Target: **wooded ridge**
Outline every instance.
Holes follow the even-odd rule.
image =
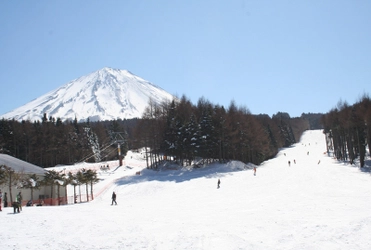
[[[176,160],[180,165],[189,165],[194,163],[196,159],[201,159],[205,162],[235,160],[257,164],[275,156],[280,148],[289,146],[296,142],[304,130],[321,128],[318,122],[322,114],[304,114],[300,117],[292,118],[286,113],[279,112],[271,117],[265,114],[253,115],[245,107],[237,107],[233,101],[226,110],[223,106],[215,105],[202,98],[194,106],[184,95],[180,100],[158,104],[149,103],[141,119],[119,120],[78,123],[76,119],[66,121],[43,114],[43,121],[30,121],[0,120],[0,152],[7,154],[45,168],[55,166],[59,164],[72,164],[83,161],[96,162],[118,159],[117,150],[118,134],[120,138],[120,146],[123,156],[130,149],[136,149],[144,147],[151,149],[148,153],[153,162],[148,162],[148,168],[156,168],[159,162],[166,159]]]

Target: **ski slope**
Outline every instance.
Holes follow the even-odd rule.
[[[125,159],[125,165],[109,173],[100,173],[102,181],[95,186],[96,199],[89,203],[55,207],[23,207],[21,214],[13,214],[12,208],[5,208],[0,214],[0,242],[3,249],[212,249],[371,249],[371,201],[371,177],[369,172],[361,171],[358,167],[337,161],[324,153],[326,149],[324,136],[320,130],[305,132],[300,142],[287,149],[282,149],[276,158],[265,162],[257,168],[257,175],[254,176],[251,167],[239,162],[233,162],[221,165],[217,164],[201,169],[162,170],[157,172],[144,169],[145,161],[137,154],[130,153]],[[114,190],[117,194],[117,206],[111,206],[111,195]],[[217,179],[221,179],[221,188],[217,189]],[[134,174],[142,170],[140,177]],[[112,170],[116,167],[110,164]]]

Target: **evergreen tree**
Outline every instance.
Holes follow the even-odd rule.
[[[198,125],[196,121],[196,118],[194,114],[192,114],[188,123],[185,128],[184,135],[184,147],[185,157],[188,161],[188,165],[191,165],[199,151],[200,143],[199,139],[200,139],[199,133],[199,129]]]
[[[31,200],[34,200],[33,195],[34,188],[35,189],[40,189],[41,185],[39,181],[39,179],[36,174],[29,174],[31,175],[27,175],[21,182],[22,182],[22,187],[31,190]]]

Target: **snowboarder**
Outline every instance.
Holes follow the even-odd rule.
[[[221,183],[220,179],[218,179],[217,186],[217,188],[220,188],[220,183]]]
[[[256,176],[256,167],[254,167],[253,171],[254,169],[254,176]]]
[[[117,193],[113,192],[112,197],[112,202],[111,204],[112,206],[114,202],[116,206],[117,205],[116,198],[116,194]]]

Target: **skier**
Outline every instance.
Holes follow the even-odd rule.
[[[254,167],[253,171],[254,169],[254,176],[256,176],[256,167]]]
[[[112,206],[114,202],[116,206],[117,205],[116,198],[116,194],[117,193],[113,192],[112,197],[112,202],[111,204]]]
[[[220,183],[221,183],[220,179],[218,179],[217,186],[217,188],[220,188]]]
[[[289,160],[288,162],[289,168],[291,164],[291,163]]]

